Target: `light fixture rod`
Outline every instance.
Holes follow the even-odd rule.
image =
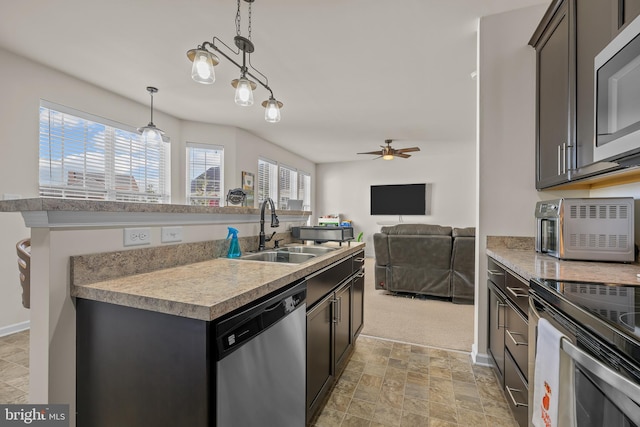
[[[216,37],[211,41],[213,42],[206,41],[202,43],[202,45],[198,46],[198,49],[204,49],[208,46],[224,57],[231,62],[237,67],[244,73],[249,76],[256,80],[259,84],[269,91],[273,98],[273,92],[270,87],[259,78],[249,71],[247,67],[238,63],[214,44],[216,39],[219,41],[231,51],[233,52],[233,49],[229,48],[226,44]],[[249,64],[251,68],[261,75],[266,78],[265,76],[251,65],[250,59],[249,60]],[[244,61],[244,55],[247,53],[243,51],[243,63]],[[239,54],[240,50],[236,53]]]

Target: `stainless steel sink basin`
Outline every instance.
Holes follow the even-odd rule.
[[[277,251],[266,251],[244,255],[237,259],[242,260],[261,261],[265,262],[286,263],[299,264],[307,261],[315,257],[315,254],[305,253],[299,253],[279,250]]]
[[[278,249],[278,251],[283,251],[292,253],[307,254],[322,255],[335,250],[336,248],[317,246],[298,245],[296,246],[288,246]]]

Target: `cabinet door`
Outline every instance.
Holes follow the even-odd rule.
[[[334,317],[335,327],[335,355],[336,367],[342,366],[351,344],[351,327],[350,323],[351,303],[351,286],[352,282],[350,279],[336,291],[334,303],[335,311]]]
[[[488,350],[494,362],[496,371],[502,386],[504,379],[504,346],[505,348],[504,331],[505,313],[504,308],[506,304],[504,298],[490,281],[488,281],[489,295],[488,318],[488,330],[489,346]]]
[[[612,0],[614,3],[614,18],[616,21],[616,26],[617,32],[622,31],[626,25],[633,21],[640,13],[640,0]]]
[[[307,312],[307,386],[306,398],[307,406],[307,414],[313,413],[322,399],[318,399],[328,390],[334,375],[332,353],[332,343],[333,339],[332,330],[333,315],[332,311],[333,299],[333,293]]]
[[[609,42],[612,38],[612,29],[610,23],[614,14],[610,3],[602,0],[581,0],[574,3],[575,7],[576,35],[576,134],[577,168],[593,163],[593,148],[595,135],[594,116],[594,58]],[[640,0],[636,0],[640,5]]]
[[[540,189],[567,181],[567,171],[572,165],[571,156],[575,153],[571,139],[570,113],[570,28],[568,10],[567,0],[559,9],[536,45],[537,57],[537,146],[536,161],[537,165],[536,180],[536,187]]]
[[[360,332],[364,324],[364,284],[365,280],[364,271],[362,271],[354,277],[352,287],[352,342],[355,342],[356,337]]]

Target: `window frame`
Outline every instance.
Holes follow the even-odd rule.
[[[278,201],[279,172],[278,167],[278,163],[272,160],[262,157],[258,157],[258,172],[256,182],[257,182],[256,197],[259,206],[263,203],[266,198],[270,198],[275,201]],[[264,188],[265,183],[261,173],[261,163],[269,165],[268,188]],[[273,176],[270,175],[273,171]]]
[[[192,142],[186,142],[185,152],[186,160],[186,169],[185,198],[186,204],[191,205],[217,206],[221,207],[225,205],[226,201],[226,196],[224,192],[224,146],[216,144],[208,144]],[[195,178],[191,178],[191,157],[189,153],[191,149],[202,150],[220,151],[219,172],[219,189],[218,204],[212,203],[212,202],[216,197],[204,195],[193,197],[191,187],[192,182]],[[196,200],[200,200],[206,203],[192,203]],[[207,168],[204,173],[210,168]],[[214,165],[210,167],[216,167]]]
[[[137,129],[131,126],[45,100],[40,100],[38,111],[38,186],[39,196],[66,199],[97,200],[148,203],[170,203],[170,148],[168,138],[163,138],[163,146],[151,148],[143,143]],[[73,123],[85,133],[80,137],[71,133],[74,129]],[[59,120],[55,129],[51,125],[52,121]],[[149,164],[157,164],[157,168],[150,168]],[[157,192],[153,190],[154,183],[158,187]],[[141,152],[145,153],[141,156],[134,155]],[[65,129],[65,120],[69,123]]]

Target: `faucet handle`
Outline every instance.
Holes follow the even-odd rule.
[[[274,236],[276,233],[277,232],[273,232],[269,237],[265,237],[265,242],[267,242],[271,241],[271,240]]]
[[[275,239],[274,242],[274,248],[279,248],[280,246],[279,247],[279,242],[283,241],[285,239]]]

